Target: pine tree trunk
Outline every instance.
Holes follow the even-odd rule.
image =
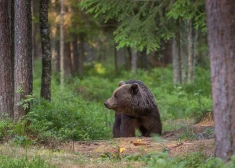
[[[64,85],[64,76],[65,72],[64,67],[64,0],[61,0],[61,4],[60,19],[60,82],[62,88]]]
[[[49,0],[40,0],[40,13],[39,11],[40,17],[40,31],[41,37],[42,55],[42,68],[41,93],[41,97],[45,99],[46,100],[50,100],[51,98],[51,55],[50,36],[50,29],[48,23],[48,6]]]
[[[125,58],[126,62],[125,60],[126,64],[126,70],[129,70],[127,71],[131,70],[131,63],[132,57],[131,48],[129,47],[127,47],[127,56]]]
[[[193,82],[195,77],[196,72],[196,68],[197,60],[199,55],[197,47],[198,39],[198,30],[195,30],[194,35],[193,51],[193,67],[192,65],[193,69],[193,73],[192,71],[193,75]]]
[[[118,71],[118,64],[117,51],[115,42],[112,44],[114,44],[113,49],[114,47],[114,60],[115,72],[117,75]]]
[[[7,114],[7,116],[13,118],[13,106],[14,84],[13,71],[13,67],[14,63],[12,59],[10,49],[11,46],[10,41],[11,43],[10,36],[10,23],[8,15],[9,4],[8,0],[2,0],[0,4],[0,37],[1,35],[0,46],[1,51],[0,54],[0,119],[2,116],[2,114]]]
[[[78,41],[77,34],[74,33],[70,35],[72,35],[72,43],[71,41],[72,48],[73,62],[72,60],[73,64],[73,74],[74,74],[78,75],[79,63],[79,58],[78,47],[78,43],[77,43]]]
[[[187,23],[188,29],[188,83],[192,83],[193,81],[193,54],[192,50],[193,52],[192,47],[192,20],[188,20],[188,25]]]
[[[72,75],[72,66],[71,57],[70,42],[66,42],[65,44],[64,42],[64,74],[67,78],[68,77]]]
[[[59,40],[60,34],[60,25],[56,22],[54,26],[51,26],[51,46],[52,62],[52,68],[54,73],[59,73],[60,71],[60,38]],[[54,0],[52,0],[51,3],[51,9],[52,13],[56,13],[56,15],[54,16],[58,17],[60,8],[60,5],[58,1]]]
[[[210,57],[211,73],[212,88],[213,104],[213,109],[215,125],[215,155],[227,161],[235,154],[235,75],[234,77],[235,71],[235,19],[235,0],[223,0],[225,1],[217,0],[207,0],[206,3],[207,19],[208,33],[208,37]]]
[[[183,40],[184,38],[183,33],[184,33],[182,29],[180,32],[180,62],[181,60],[180,64],[181,68],[180,66],[181,70],[181,82],[184,83],[185,83],[186,79],[185,68],[185,61],[184,46],[184,40]],[[181,21],[181,26],[182,28],[183,24]]]
[[[140,52],[140,61],[141,67],[143,70],[147,70],[148,61],[147,56],[146,50],[144,50]]]
[[[131,49],[131,59],[132,57],[131,62],[131,71],[134,73],[136,73],[137,69],[137,51],[135,49]]]
[[[172,44],[172,54],[173,60],[172,58],[173,66],[173,80],[174,84],[180,84],[181,82],[181,72],[180,63],[179,50],[177,46],[177,42],[176,39],[173,39]]]
[[[80,39],[79,48],[80,49],[78,61],[79,70],[78,68],[79,76],[80,77],[82,77],[83,73],[83,61],[84,51],[85,53],[84,48],[84,40],[83,35],[80,35],[80,38],[79,41]]]
[[[30,1],[26,0],[15,0],[14,7],[15,14],[14,21],[14,40],[15,44],[14,49],[15,56],[14,65],[14,82],[15,80],[14,87],[14,121],[17,121],[22,117],[27,114],[27,113],[30,109],[29,107],[25,109],[18,105],[17,103],[23,99],[25,99],[25,96],[28,95],[32,94],[32,23],[31,6]],[[19,90],[23,90],[23,92],[19,92]]]

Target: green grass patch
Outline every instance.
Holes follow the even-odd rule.
[[[52,165],[47,163],[44,159],[40,158],[40,156],[36,156],[32,158],[28,159],[30,158],[12,158],[8,156],[6,156],[0,155],[0,168],[54,168],[56,167]]]

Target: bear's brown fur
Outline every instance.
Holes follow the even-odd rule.
[[[107,100],[104,104],[107,108],[115,110],[115,121],[113,126],[113,130],[114,138],[123,137],[135,137],[135,129],[139,129],[142,135],[148,137],[152,134],[162,134],[162,125],[160,116],[156,101],[154,96],[144,83],[138,80],[130,80],[125,82],[119,82],[119,86],[113,93],[112,97]]]

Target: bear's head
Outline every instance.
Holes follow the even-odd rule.
[[[131,115],[135,115],[135,109],[137,101],[141,96],[140,95],[141,88],[140,87],[137,83],[129,84],[124,83],[126,82],[120,81],[118,84],[119,87],[114,91],[111,98],[110,98],[104,103],[105,107],[113,110],[118,113],[122,113],[121,112]]]

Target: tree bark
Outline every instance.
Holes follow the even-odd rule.
[[[77,34],[73,33],[71,34],[72,36],[72,43],[71,41],[72,48],[73,62],[72,60],[73,64],[73,74],[78,75],[79,63],[79,58],[78,47],[78,43],[77,43],[78,41]]]
[[[118,71],[118,64],[117,51],[115,42],[113,43],[114,45],[113,49],[114,47],[114,60],[115,72],[117,75]]]
[[[177,46],[177,44],[176,39],[173,39],[172,44],[172,54],[173,60],[172,58],[173,70],[173,80],[174,84],[180,84],[181,82],[181,72],[180,63],[179,50]]]
[[[65,44],[64,42],[64,74],[67,78],[68,77],[72,75],[72,66],[71,57],[70,42],[66,42]]]
[[[148,61],[147,56],[146,49],[142,50],[144,51],[139,52],[140,54],[140,63],[141,67],[143,70],[147,70]]]
[[[59,73],[60,71],[60,37],[60,26],[56,21],[51,28],[51,44],[52,62],[52,68],[54,73]],[[51,3],[51,12],[56,14],[53,15],[56,17],[58,17],[59,14],[60,16],[60,3],[56,0],[52,0]]]
[[[135,49],[131,49],[131,59],[132,57],[131,62],[131,71],[134,73],[136,73],[137,69],[137,51]]]
[[[181,29],[180,32],[180,41],[179,39],[180,43],[179,41],[180,45],[180,59],[181,63],[180,61],[181,71],[180,69],[181,73],[181,83],[185,83],[186,79],[185,68],[185,64],[186,60],[185,62],[184,46],[184,39],[183,41],[184,37],[183,32],[185,30]],[[183,27],[184,25],[183,21],[181,21],[180,26]]]
[[[65,75],[64,68],[64,0],[61,0],[61,4],[60,19],[60,82],[62,88],[64,85],[64,73]]]
[[[15,56],[14,63],[14,82],[15,80],[14,87],[15,94],[14,97],[14,121],[17,121],[22,117],[27,114],[27,113],[30,109],[29,105],[27,109],[23,109],[22,106],[17,105],[18,102],[25,98],[26,95],[28,95],[32,94],[32,24],[31,5],[31,1],[25,0],[15,0],[14,7],[15,14],[14,21],[14,40],[15,44],[14,49]],[[19,92],[20,87],[23,92]]]
[[[187,23],[188,29],[188,83],[192,83],[193,81],[193,54],[192,50],[193,52],[192,43],[192,20],[188,20],[188,25]]]
[[[10,47],[11,42],[10,37],[10,23],[8,15],[9,4],[8,0],[2,0],[0,4],[0,50],[1,48],[0,57],[0,114],[2,118],[2,114],[7,114],[9,118],[10,117],[13,118],[13,100],[14,86],[13,71],[13,67],[14,63],[11,56]]]
[[[82,77],[83,73],[83,63],[84,51],[85,53],[84,48],[84,38],[82,34],[81,33],[80,38],[79,49],[80,49],[78,61],[79,70],[78,68],[79,76],[80,77]]]
[[[125,58],[126,66],[126,70],[129,70],[127,71],[131,70],[131,63],[132,57],[131,48],[129,47],[127,47],[127,56]]]
[[[235,19],[235,0],[223,0],[225,1],[217,0],[207,0],[206,3],[207,22],[208,32],[208,37],[210,57],[211,75],[212,87],[213,105],[213,109],[215,125],[215,132],[216,136],[215,141],[215,153],[216,157],[219,157],[228,162],[231,156],[235,154],[235,75],[234,77],[235,71]]]
[[[56,25],[55,27],[52,27],[52,35],[51,46],[52,60],[52,64],[53,72],[55,73],[59,73],[60,71],[60,41],[58,40],[59,32],[59,26]]]
[[[50,36],[50,30],[48,22],[48,6],[49,0],[40,0],[40,13],[39,11],[40,17],[40,30],[41,38],[42,56],[42,64],[41,91],[41,97],[45,99],[46,100],[51,100],[51,55]]]
[[[198,60],[199,55],[197,47],[198,45],[198,30],[195,30],[194,35],[193,51],[193,67],[192,65],[193,69],[193,73],[192,71],[193,75],[193,81],[194,81],[196,70],[197,58]]]

